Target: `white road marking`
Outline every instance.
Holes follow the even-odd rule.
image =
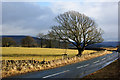
[[[96,61],[93,63],[98,63],[99,61],[100,60]]]
[[[112,55],[108,56],[111,57],[111,56]]]
[[[87,65],[77,67],[77,69],[88,66],[90,64],[85,64]]]
[[[43,77],[44,78],[52,77],[53,76],[58,75],[69,71],[71,70],[65,70],[67,71],[63,71],[58,73],[53,74]]]
[[[83,66],[85,67],[89,65],[90,64],[86,64],[86,65]]]
[[[78,67],[76,68],[78,69],[84,67],[82,66]]]
[[[101,59],[103,60],[107,59],[105,58]]]

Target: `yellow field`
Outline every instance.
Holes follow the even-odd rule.
[[[67,49],[68,50],[64,49],[49,48],[31,48],[17,47],[2,47],[2,59],[5,60],[29,60],[33,59],[36,60],[40,60],[40,61],[44,59],[46,61],[55,60],[53,59],[58,59],[62,58],[62,54],[63,54],[67,53],[69,57],[75,56],[78,52],[77,50]],[[90,50],[86,50],[82,53],[84,54],[88,54],[93,52],[97,52],[96,51]]]

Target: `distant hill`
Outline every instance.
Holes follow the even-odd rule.
[[[112,41],[110,42],[104,42],[100,43],[92,44],[86,47],[87,48],[94,48],[107,47],[114,47],[118,46],[118,42]],[[75,46],[71,44],[70,43],[70,47],[75,48]]]
[[[105,42],[93,44],[86,47],[87,48],[92,47],[90,48],[99,47],[116,47],[118,44],[118,42],[112,41],[108,42]],[[21,39],[26,38],[24,37],[28,37],[24,35],[2,35],[2,38],[6,37],[10,37],[14,39],[17,43],[20,43]],[[39,39],[36,37],[34,37],[30,36],[36,40],[36,42],[40,43],[39,42]],[[70,44],[69,47],[74,47],[74,45]]]
[[[28,37],[24,35],[2,35],[2,38],[7,37],[13,38],[17,43],[20,43],[23,38]],[[38,42],[39,39],[36,37],[34,37],[30,36]]]
[[[105,42],[93,44],[88,46],[89,47],[114,47],[118,46],[118,42],[114,41],[110,41],[112,42]]]
[[[58,40],[48,40],[50,39],[46,40],[48,39],[43,39],[42,42],[43,47],[50,48],[64,48],[65,47],[64,44],[65,46],[64,42],[61,41],[60,43]],[[28,36],[22,35],[3,35],[1,36],[0,37],[5,38],[3,37],[8,37],[12,38],[17,42],[17,46],[21,46],[21,40],[26,37]],[[35,37],[30,36],[37,42],[38,46],[41,46],[41,40],[39,38]]]

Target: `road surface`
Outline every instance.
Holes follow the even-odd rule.
[[[53,69],[47,70],[42,71],[34,72],[29,73],[17,76],[11,77],[9,78],[81,78],[100,69],[104,67],[112,62],[117,59],[118,59],[118,57],[119,53],[115,52],[111,53],[113,54],[109,54],[95,58],[85,61],[76,63],[74,64],[68,65],[61,67]]]

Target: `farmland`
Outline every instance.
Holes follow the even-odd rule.
[[[62,58],[62,54],[68,54],[68,58],[69,57],[75,56],[78,52],[77,50],[67,49],[62,49],[48,48],[31,48],[17,47],[2,47],[2,59],[5,60],[32,60],[33,59],[41,61],[41,60],[50,61],[51,60],[58,59]],[[97,51],[90,50],[86,50],[82,53],[85,54],[89,54]]]

